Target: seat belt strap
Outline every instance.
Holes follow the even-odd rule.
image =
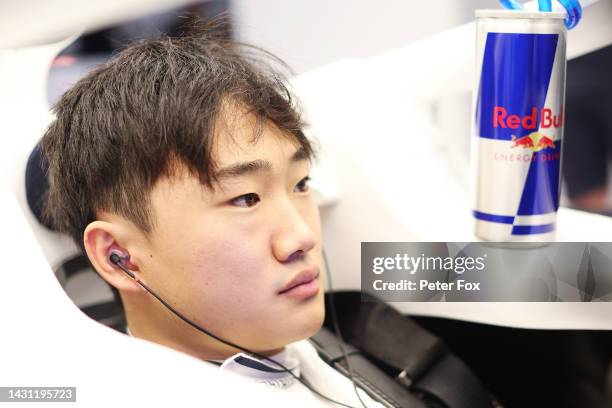
[[[377,361],[396,371],[396,380],[405,387],[431,401],[439,401],[447,408],[489,408],[496,406],[490,394],[466,364],[451,353],[443,341],[421,327],[409,317],[405,316],[387,304],[367,294],[356,292],[336,292],[333,297],[338,315],[342,333],[347,342]]]
[[[377,367],[356,348],[346,343],[342,343],[350,362],[353,378],[357,386],[365,391],[374,399],[389,408],[428,408],[425,404],[400,384],[394,381],[383,371]],[[324,327],[309,339],[317,350],[322,359],[345,376],[349,377],[349,373],[339,340],[329,329]]]

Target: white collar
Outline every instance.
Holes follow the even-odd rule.
[[[219,365],[219,369],[223,371],[235,373],[253,380],[264,385],[275,388],[283,388],[288,387],[294,384],[296,380],[294,376],[277,365],[267,360],[261,360],[242,352],[240,352],[224,360],[203,360],[213,364]],[[272,360],[281,364],[291,371],[295,376],[300,377],[300,361],[294,349],[294,343],[286,346],[281,352],[269,357]],[[126,325],[126,334],[133,337],[128,327]]]
[[[269,357],[270,359],[279,363],[286,367],[291,373],[286,371],[277,365],[267,360],[262,360],[241,352],[234,355],[223,362],[220,366],[220,370],[231,372],[247,377],[267,386],[275,388],[281,388],[288,387],[294,384],[296,380],[294,376],[300,378],[300,361],[293,349],[292,345],[289,345],[281,352]]]

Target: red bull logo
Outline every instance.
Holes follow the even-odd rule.
[[[554,149],[555,145],[554,140],[538,132],[533,132],[526,136],[518,138],[514,135],[512,135],[512,141],[513,143],[511,147],[513,148],[517,147],[528,148],[535,152],[548,148]]]
[[[533,140],[529,137],[531,136],[525,136],[520,138],[516,138],[516,136],[512,135],[512,139],[513,143],[512,148],[517,147],[532,148],[534,147]]]
[[[511,148],[522,148],[516,151],[506,153],[496,152],[493,157],[496,161],[524,162],[541,161],[558,161],[560,158],[560,153],[554,151],[542,152],[538,155],[533,154],[532,152],[539,152],[545,149],[555,149],[556,145],[554,140],[543,134],[538,132],[533,132],[528,135],[518,138],[513,134]],[[528,148],[527,152],[524,151]]]
[[[537,108],[533,107],[530,114],[523,116],[508,113],[505,107],[495,106],[493,110],[493,128],[514,129],[522,128],[525,129],[537,129],[539,124],[539,128],[561,128],[563,125],[563,108],[558,115],[554,115],[552,109],[548,108],[543,108],[539,113]]]

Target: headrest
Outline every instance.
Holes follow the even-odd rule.
[[[26,197],[29,208],[40,223],[49,229],[54,230],[53,226],[44,220],[42,213],[43,213],[44,198],[48,189],[48,182],[47,177],[48,167],[48,163],[43,153],[39,143],[38,142],[30,155],[27,162],[26,168],[25,181]]]

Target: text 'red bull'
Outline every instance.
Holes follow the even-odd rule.
[[[563,125],[563,109],[558,115],[554,115],[552,109],[546,108],[541,109],[540,115],[538,115],[538,109],[533,107],[530,114],[522,117],[516,114],[508,114],[507,110],[503,107],[495,106],[493,110],[493,127],[496,128],[500,127],[501,128],[517,129],[521,127],[524,129],[537,129],[539,124],[539,128],[561,128]]]

